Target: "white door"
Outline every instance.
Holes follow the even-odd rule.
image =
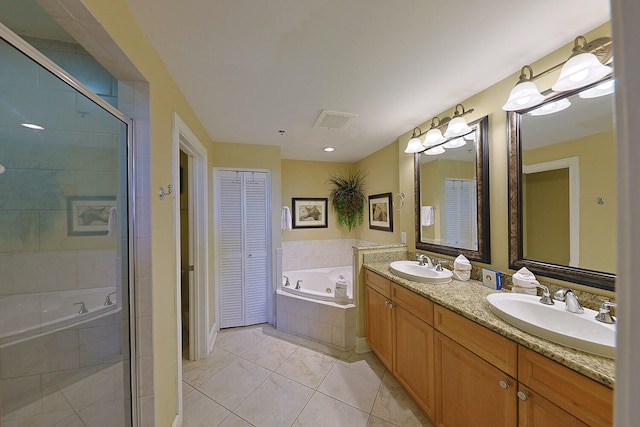
[[[216,255],[219,296],[219,314],[220,328],[235,327],[267,322],[268,293],[271,288],[269,224],[270,220],[269,175],[263,171],[216,170],[216,191],[215,195],[217,216],[215,220],[218,239]]]

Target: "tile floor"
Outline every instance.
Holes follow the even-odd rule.
[[[420,410],[373,353],[357,354],[353,351],[342,351],[314,342],[280,332],[267,325],[224,330],[219,333],[213,350],[209,357],[193,362],[183,360],[183,410],[185,427],[204,426],[351,426],[432,426]]]

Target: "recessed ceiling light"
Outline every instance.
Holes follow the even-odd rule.
[[[29,123],[21,123],[21,127],[22,126],[26,128],[37,130],[44,130],[44,127],[35,124]]]
[[[325,147],[324,150],[326,152],[331,152],[335,151],[335,148],[331,147]]]

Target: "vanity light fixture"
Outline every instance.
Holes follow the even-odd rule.
[[[566,109],[571,106],[571,102],[566,98],[563,98],[557,101],[548,103],[531,111],[527,114],[531,116],[538,116],[552,114]]]
[[[326,147],[322,150],[326,152],[331,152],[335,151],[335,148],[333,147]]]
[[[579,97],[585,99],[594,98],[607,95],[615,92],[615,83],[614,79],[612,79],[607,81],[579,93]]]
[[[425,151],[424,150],[424,154],[429,155],[437,155],[445,153],[445,150],[441,144],[440,146],[436,146],[432,148],[430,148]]]
[[[21,123],[21,127],[22,126],[29,129],[38,130],[44,130],[45,128],[39,125],[31,123]]]
[[[507,101],[502,108],[506,111],[518,111],[533,107],[543,102],[545,98],[539,91],[533,81],[554,71],[561,68],[560,75],[557,80],[552,86],[552,90],[556,92],[562,92],[581,88],[589,85],[605,77],[612,72],[612,68],[606,65],[612,57],[612,42],[610,37],[600,37],[589,43],[583,35],[575,38],[571,56],[567,61],[556,65],[536,75],[533,74],[533,70],[529,64],[522,67],[518,82],[511,92]]]
[[[426,132],[422,132],[419,127],[414,128],[411,140],[410,139],[404,152],[409,154],[421,152],[428,150],[432,147],[438,146],[450,138],[463,137],[472,132],[463,116],[472,113],[474,109],[466,110],[462,104],[457,104],[454,110],[453,117],[445,117],[441,119],[435,117],[432,119],[430,129]],[[444,153],[444,149],[438,150],[427,154],[440,154]],[[419,138],[426,134],[424,144]],[[443,135],[441,128],[447,127]]]
[[[466,145],[466,141],[463,137],[459,137],[450,140],[443,144],[442,147],[447,149],[458,148],[463,146]]]

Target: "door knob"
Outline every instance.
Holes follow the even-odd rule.
[[[528,399],[528,394],[526,392],[522,391],[518,391],[517,394],[518,398],[523,401],[524,401]]]
[[[505,380],[500,380],[499,383],[500,387],[504,389],[510,388],[509,387],[509,383]]]

